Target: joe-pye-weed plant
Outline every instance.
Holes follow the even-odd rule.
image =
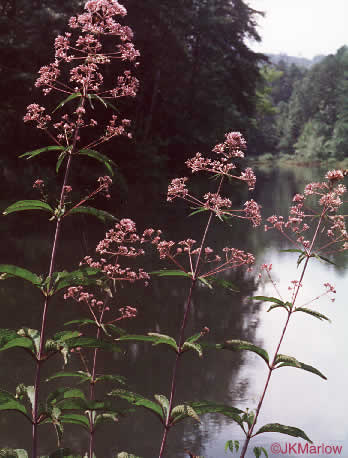
[[[138,233],[135,223],[128,218],[117,219],[105,211],[89,206],[90,200],[99,193],[108,198],[114,164],[113,160],[94,149],[118,136],[132,136],[129,132],[130,120],[121,118],[114,99],[135,96],[139,84],[126,65],[136,63],[139,54],[134,47],[130,28],[117,22],[117,18],[126,14],[126,9],[115,0],[93,0],[86,3],[84,13],[70,19],[69,24],[71,31],[55,40],[55,62],[41,68],[36,84],[51,101],[61,92],[63,100],[47,109],[35,103],[29,105],[24,121],[30,122],[47,134],[51,142],[48,146],[22,154],[22,158],[32,160],[46,154],[57,154],[56,173],[61,179],[61,191],[57,199],[48,199],[44,179],[36,177],[33,187],[40,193],[41,199],[18,201],[4,210],[5,215],[21,211],[43,211],[49,214],[48,230],[54,227],[46,272],[36,273],[14,265],[0,265],[1,278],[17,277],[29,282],[42,293],[42,316],[38,328],[0,329],[0,351],[19,347],[30,355],[33,362],[33,385],[20,384],[11,392],[0,390],[0,411],[13,410],[25,416],[32,431],[32,458],[39,457],[45,440],[40,434],[40,425],[51,423],[57,432],[58,450],[52,452],[51,457],[68,456],[96,457],[95,436],[103,422],[110,421],[116,424],[128,409],[118,407],[119,398],[150,411],[161,422],[163,432],[158,445],[158,457],[169,456],[167,440],[171,430],[178,422],[190,418],[198,422],[203,414],[218,413],[237,423],[245,436],[240,456],[245,457],[251,438],[265,432],[278,432],[310,441],[305,432],[296,427],[273,423],[255,429],[273,371],[282,367],[295,367],[325,378],[319,370],[292,357],[280,353],[282,342],[292,315],[298,311],[326,321],[326,316],[300,303],[300,293],[305,284],[305,275],[311,261],[317,259],[327,262],[334,251],[347,249],[348,244],[344,216],[339,213],[346,189],[342,182],[346,173],[339,170],[328,172],[324,182],[308,184],[303,194],[297,194],[287,219],[275,216],[268,218],[266,229],[278,229],[291,243],[290,251],[298,255],[299,277],[291,282],[289,298],[282,298],[274,281],[276,297],[257,296],[252,299],[271,304],[269,311],[281,307],[285,313],[285,321],[272,357],[263,349],[250,342],[228,338],[215,344],[204,342],[210,325],[204,322],[194,335],[187,335],[187,325],[197,284],[208,288],[225,287],[238,293],[237,289],[218,274],[229,270],[244,268],[250,273],[256,258],[249,252],[228,246],[220,252],[207,244],[208,234],[214,230],[214,224],[226,224],[226,230],[232,233],[234,220],[238,218],[256,227],[261,225],[260,206],[251,198],[237,208],[232,197],[225,194],[230,182],[238,182],[253,191],[257,179],[251,167],[241,171],[240,162],[244,157],[246,142],[239,132],[227,133],[224,141],[213,148],[214,158],[198,153],[185,163],[192,173],[202,172],[215,179],[212,183],[216,187],[197,197],[188,189],[188,177],[174,178],[168,188],[168,202],[180,198],[189,203],[192,217],[207,215],[198,241],[189,237],[177,242],[167,240],[160,229],[150,228]],[[266,363],[266,382],[255,412],[206,400],[177,400],[178,369],[186,352],[193,352],[202,359],[206,351],[247,350],[256,353]],[[134,305],[117,303],[118,292],[121,285],[148,284],[151,274],[143,270],[137,261],[152,248],[159,254],[159,263],[153,266],[152,274],[161,277],[182,277],[188,286],[180,328],[175,336],[154,332],[142,335],[129,335],[119,322],[136,317],[137,311]],[[155,346],[166,345],[173,353],[173,364],[167,394],[156,394],[150,399],[121,387],[127,383],[120,373],[98,374],[98,355],[100,351],[123,353],[129,342],[148,342]],[[96,247],[96,254],[87,254],[76,270],[55,271],[57,251],[65,248],[60,243],[64,219],[84,214],[114,225]],[[70,196],[79,194],[69,183],[76,164],[88,156],[106,167],[108,175],[100,177],[94,189],[73,202]],[[47,324],[59,312],[51,307],[55,294],[63,301],[70,300],[85,313],[79,320],[68,323],[69,328],[47,337]],[[51,375],[47,380],[60,380],[61,386],[44,398],[41,393],[43,364],[58,355],[63,356],[64,370]],[[83,450],[69,450],[61,447],[66,423],[78,425],[88,432],[88,442]],[[71,354],[77,355],[81,362],[81,371],[68,370]],[[15,450],[3,449],[3,456],[26,457],[27,452],[19,448]],[[109,394],[99,388],[103,381],[115,382],[115,387]],[[226,444],[226,449],[239,451],[239,441],[233,439]],[[65,386],[67,379],[84,383],[87,388]],[[267,454],[266,450],[256,445],[253,450],[256,457]],[[262,270],[271,279],[271,265],[263,264]],[[334,293],[334,287],[326,282],[325,293]],[[116,452],[119,457],[135,457],[126,452]],[[123,72],[115,76],[114,67],[118,72],[124,66]]]

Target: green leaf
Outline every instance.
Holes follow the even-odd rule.
[[[82,286],[95,285],[97,281],[100,277],[100,270],[94,268],[88,267],[81,267],[81,268],[71,272],[59,272],[54,274],[56,277],[55,284],[53,289],[55,293],[64,288],[72,286]]]
[[[127,331],[113,324],[105,324],[101,325],[101,327],[108,336],[109,334],[109,336],[113,334],[119,336],[121,336],[127,334]]]
[[[74,98],[82,97],[82,94],[80,92],[76,92],[76,93],[70,95],[60,103],[59,104],[53,111],[52,113],[53,113],[70,101],[76,99]]]
[[[332,322],[331,321],[329,318],[322,314],[314,310],[302,307],[299,307],[295,309],[294,312],[296,312],[300,311],[315,317],[322,321],[323,320],[327,320],[328,322]]]
[[[87,348],[96,348],[114,352],[121,352],[121,349],[115,344],[111,342],[107,342],[100,339],[89,337],[82,336],[71,339],[65,341],[65,342],[69,348],[74,348],[78,347]]]
[[[37,286],[41,285],[42,280],[41,279],[41,278],[32,272],[26,269],[13,265],[4,264],[0,264],[0,273],[6,274],[8,275],[1,275],[2,280],[3,279],[7,277],[18,277],[28,281],[34,285]]]
[[[141,457],[131,454],[130,454],[126,452],[122,452],[118,453],[116,458],[141,458]]]
[[[52,214],[54,213],[54,212],[51,206],[45,202],[38,200],[21,200],[23,201],[18,201],[15,203],[6,208],[3,212],[4,216],[5,215],[19,211],[30,210],[38,210],[47,211]]]
[[[41,148],[28,152],[25,153],[19,156],[19,158],[23,158],[25,157],[28,159],[27,160],[32,158],[42,153],[42,152],[51,151],[61,151],[67,149],[63,146],[53,145],[54,146],[49,146]]]
[[[119,383],[123,385],[125,385],[126,381],[126,378],[122,376],[116,375],[112,375],[104,374],[106,375],[102,375],[95,378],[95,381],[96,383],[102,381],[111,381]]]
[[[242,410],[229,406],[222,404],[215,403],[210,401],[199,401],[197,402],[187,402],[186,404],[191,406],[199,416],[209,413],[218,413],[223,415],[235,421],[241,426],[242,422],[240,415],[244,412]]]
[[[17,449],[1,448],[0,451],[0,457],[7,458],[28,458],[28,453],[23,449]]]
[[[79,156],[80,155],[84,155],[92,158],[104,164],[107,169],[111,175],[114,175],[113,168],[114,167],[116,167],[116,165],[113,160],[112,160],[108,157],[107,156],[102,154],[97,151],[90,149],[82,149],[78,151]]]
[[[205,279],[211,286],[215,286],[216,285],[224,288],[230,291],[234,292],[238,292],[240,291],[236,285],[229,281],[211,276],[210,275],[209,279],[205,278]],[[201,279],[201,277],[198,278]]]
[[[63,413],[59,418],[62,423],[67,423],[80,425],[88,431],[89,431],[90,426],[88,418],[85,415],[72,413]]]
[[[95,420],[94,425],[94,429],[100,425],[106,423],[113,422],[117,422],[119,419],[120,413],[115,411],[113,412],[106,412],[97,414]]]
[[[274,297],[260,296],[254,296],[250,298],[253,299],[264,302],[271,302],[279,305],[285,307],[285,303],[279,299]]]
[[[198,333],[197,333],[190,337],[186,339],[186,342],[191,343],[193,343],[200,339],[202,336],[202,332]]]
[[[85,326],[90,324],[95,326],[97,325],[95,321],[91,319],[75,319],[77,320],[72,320],[63,324],[66,326],[74,324],[77,324],[81,326]]]
[[[171,424],[174,424],[188,417],[190,417],[200,423],[201,421],[195,409],[189,404],[185,404],[174,407],[171,413]]]
[[[228,340],[230,341],[225,341],[221,346],[220,348],[235,351],[245,350],[253,352],[257,354],[265,361],[268,366],[269,364],[269,356],[267,352],[263,349],[249,342],[240,340]]]
[[[25,398],[30,402],[32,410],[34,407],[35,390],[34,386],[27,386],[23,384],[21,384],[16,387],[16,398],[20,400],[24,400],[22,399]]]
[[[280,250],[280,252],[290,252],[303,253],[303,251],[298,249],[287,249],[285,250]]]
[[[87,373],[82,371],[74,372],[65,372],[61,371],[54,374],[46,379],[47,382],[58,378],[67,377],[74,377],[78,378],[82,381],[90,381],[92,376]]]
[[[299,267],[301,263],[307,256],[308,255],[304,252],[302,252],[302,253],[298,258],[297,263],[297,267]]]
[[[312,373],[319,376],[325,380],[327,380],[327,379],[320,371],[313,367],[309,365],[303,363],[297,360],[296,358],[285,355],[278,354],[276,358],[275,363],[277,369],[281,367],[295,367]]]
[[[111,396],[116,396],[127,401],[133,405],[143,407],[155,414],[160,420],[164,425],[165,419],[163,415],[162,409],[159,404],[148,399],[140,395],[126,390],[120,389],[116,389],[109,393],[107,393]]]
[[[57,405],[63,401],[67,399],[77,399],[75,398],[81,399],[85,401],[86,400],[85,395],[82,390],[75,388],[63,387],[56,390],[49,394],[46,401],[46,405],[50,408],[51,408]]]
[[[154,344],[152,345],[164,344],[168,345],[176,351],[174,352],[178,352],[178,348],[175,340],[171,337],[163,334],[153,333],[148,333],[148,335],[123,335],[118,338],[117,341],[144,341],[151,342]]]
[[[315,254],[314,252],[311,257],[313,257],[319,260],[319,261],[323,261],[325,262],[336,266],[336,264],[329,259],[323,256]]]
[[[197,352],[200,358],[201,357],[202,359],[203,355],[202,347],[200,344],[188,342],[187,341],[183,344],[182,349],[183,351],[188,350],[193,350]]]
[[[234,446],[237,453],[239,449],[239,441],[235,440],[236,441],[230,440],[228,440],[225,445],[225,452],[230,451],[233,453],[234,450]]]
[[[204,207],[202,207],[194,211],[188,215],[190,217],[194,215],[205,211],[209,211],[209,209]]]
[[[262,433],[269,432],[274,432],[289,435],[295,437],[299,437],[309,442],[309,443],[313,443],[312,442],[308,437],[303,430],[300,429],[295,427],[287,426],[277,423],[271,423],[265,425],[258,430],[254,435],[255,436]]]
[[[60,168],[67,154],[66,150],[65,152],[64,150],[59,156],[57,160],[56,167],[56,173],[58,174]]]
[[[27,414],[27,411],[25,407],[22,403],[17,400],[15,396],[8,392],[3,390],[0,390],[0,411],[15,411],[20,412],[20,413],[25,415],[25,417],[31,421]]]
[[[23,327],[17,331],[17,334],[22,337],[25,337],[31,340],[34,351],[37,356],[39,354],[40,342],[40,332],[37,330],[29,328]]]
[[[154,397],[161,407],[162,409],[164,419],[168,417],[169,409],[169,400],[165,397],[167,396],[155,394]]]
[[[173,276],[182,276],[192,278],[192,274],[188,273],[184,271],[178,270],[174,270],[164,269],[162,270],[150,272],[151,275],[156,275],[160,277]]]
[[[77,207],[67,211],[67,213],[72,214],[87,214],[95,217],[102,221],[104,223],[112,222],[117,220],[117,218],[111,214],[105,211],[97,209],[93,207],[85,206],[79,206]]]
[[[254,454],[256,458],[260,458],[262,454],[263,452],[266,457],[267,458],[268,458],[268,454],[265,448],[263,447],[255,447],[253,450]]]
[[[30,351],[33,356],[36,356],[35,348],[33,343],[30,338],[24,337],[19,336],[17,332],[13,330],[5,329],[0,329],[0,352],[12,348],[22,348]]]

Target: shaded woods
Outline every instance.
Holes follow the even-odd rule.
[[[231,127],[248,135],[248,122],[254,110],[254,93],[259,74],[258,66],[262,60],[262,56],[253,52],[246,44],[247,38],[260,39],[255,28],[260,14],[249,8],[242,0],[228,0],[150,1],[128,0],[124,4],[128,11],[127,22],[135,33],[134,42],[141,55],[136,77],[141,81],[136,103],[127,102],[124,108],[128,118],[132,120],[133,142],[118,143],[117,164],[130,180],[146,179],[144,175],[158,175],[165,172],[167,165],[177,167],[187,155],[205,146],[211,147]],[[52,45],[57,34],[64,32],[68,18],[83,5],[79,0],[57,2],[52,0],[1,0],[0,13],[0,91],[2,103],[0,110],[0,138],[5,179],[13,179],[13,165],[19,167],[16,157],[21,152],[25,152],[28,144],[34,147],[41,144],[39,136],[21,122],[27,104],[34,102],[32,90],[38,68],[53,60]],[[39,104],[44,103],[44,98],[36,92],[34,99]],[[116,64],[109,72],[109,77],[118,72]],[[112,144],[104,151],[113,154]],[[130,154],[134,160],[130,165],[129,159]],[[96,106],[96,111],[103,108]]]

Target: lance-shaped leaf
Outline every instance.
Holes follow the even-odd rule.
[[[153,344],[154,345],[165,344],[171,347],[177,353],[179,352],[178,347],[175,340],[171,337],[163,334],[155,333],[148,333],[148,335],[123,335],[118,338],[117,341],[137,341],[152,342]]]
[[[91,379],[91,375],[86,372],[80,371],[74,372],[62,371],[54,374],[46,379],[47,382],[58,378],[68,377],[72,377],[80,379],[83,382],[92,380]]]
[[[8,329],[0,329],[0,352],[12,348],[22,348],[30,352],[35,359],[36,356],[35,347],[31,339],[27,337],[23,337],[19,335],[16,331]]]
[[[8,392],[3,390],[0,390],[0,411],[16,411],[22,414],[31,422],[31,420],[28,415],[26,407],[18,400],[15,396]]]
[[[76,92],[70,95],[65,99],[61,102],[59,104],[53,111],[53,113],[62,107],[67,103],[77,98],[81,98],[82,96],[82,94],[80,92]]]
[[[66,326],[78,324],[80,326],[92,325],[96,326],[97,325],[94,320],[90,319],[75,319],[77,320],[72,320],[63,324]]]
[[[25,157],[28,159],[27,160],[37,156],[43,152],[52,151],[62,151],[66,149],[64,146],[54,145],[50,146],[49,146],[41,148],[31,151],[25,153],[19,156],[19,158],[23,158]]]
[[[195,215],[196,214],[201,213],[207,211],[211,211],[207,208],[205,207],[201,207],[197,209],[192,212],[188,215],[190,217]]]
[[[60,155],[58,157],[56,165],[56,173],[58,174],[60,168],[63,162],[67,155],[67,151],[62,151]]]
[[[169,401],[166,396],[162,395],[155,394],[154,397],[161,407],[162,408],[163,416],[163,417],[167,419],[169,411]]]
[[[97,414],[95,418],[94,425],[94,430],[101,425],[105,423],[116,422],[119,420],[120,415],[122,415],[122,413],[114,411],[112,412],[106,412]]]
[[[203,353],[202,346],[199,344],[186,341],[183,345],[182,347],[182,351],[193,350],[197,352],[200,358],[204,357],[203,356]]]
[[[303,253],[303,251],[298,249],[286,249],[284,250],[280,250],[280,252],[290,252]]]
[[[310,256],[315,258],[322,262],[323,261],[325,262],[336,266],[336,264],[329,259],[323,256],[322,256],[314,253]]]
[[[113,160],[108,157],[107,156],[102,154],[95,150],[89,149],[82,149],[78,151],[78,155],[83,155],[95,159],[100,162],[103,163],[111,175],[114,175],[113,168],[113,167],[117,167]]]
[[[233,453],[235,447],[236,452],[238,452],[240,444],[239,445],[239,441],[235,440],[236,441],[230,440],[228,440],[225,444],[225,452],[230,451]]]
[[[87,206],[79,206],[77,207],[67,211],[67,214],[73,215],[74,214],[85,214],[93,216],[97,218],[103,222],[104,223],[112,222],[117,220],[117,218],[111,214],[105,211],[97,209],[93,207]]]
[[[23,327],[17,331],[17,334],[22,337],[25,337],[31,340],[34,350],[35,354],[37,355],[39,354],[40,342],[40,332],[37,330],[29,328]]]
[[[142,396],[136,393],[121,389],[116,389],[107,394],[111,396],[116,396],[127,401],[133,405],[143,407],[148,410],[155,414],[164,425],[165,421],[161,406],[157,403]]]
[[[6,458],[28,458],[28,453],[23,449],[15,449],[5,448],[1,448],[0,451],[0,456]]]
[[[285,307],[285,303],[281,300],[277,298],[273,297],[261,296],[254,296],[249,299],[253,299],[264,302],[271,302]]]
[[[95,378],[95,383],[102,381],[111,381],[116,382],[122,385],[125,385],[126,381],[126,378],[122,376],[110,374],[105,374]]]
[[[141,457],[131,454],[130,454],[126,452],[121,452],[117,454],[116,458],[141,458]]]
[[[312,373],[319,376],[325,380],[327,380],[327,378],[317,369],[311,366],[306,364],[299,361],[295,358],[290,356],[279,354],[278,354],[275,361],[275,365],[277,369],[281,367],[295,367]]]
[[[192,274],[188,273],[184,271],[180,270],[162,269],[164,270],[154,271],[149,274],[154,275],[156,275],[160,277],[175,276],[181,276],[185,277],[192,278]]]
[[[295,309],[294,312],[299,312],[297,311],[303,312],[310,315],[315,317],[322,321],[325,320],[329,321],[327,322],[331,322],[331,320],[329,318],[322,314],[314,310],[302,307],[299,307]]]
[[[42,280],[39,276],[28,270],[14,265],[2,264],[0,264],[0,273],[4,274],[6,275],[1,275],[1,279],[16,277],[21,278],[31,283],[36,286],[40,286],[42,282]]]
[[[94,268],[88,267],[81,267],[81,268],[71,272],[63,272],[55,273],[55,280],[54,291],[55,293],[64,288],[72,286],[82,286],[95,285],[97,281],[100,277],[100,270]]]
[[[184,404],[174,407],[173,409],[170,416],[172,425],[186,418],[190,417],[200,423],[200,419],[195,409],[189,404]]]
[[[34,407],[35,390],[34,386],[27,386],[23,384],[21,384],[16,387],[16,398],[22,401],[24,399],[25,399],[29,400],[32,410]]]
[[[258,430],[254,435],[255,436],[262,433],[269,432],[274,432],[289,435],[295,437],[299,437],[309,442],[309,443],[313,443],[312,442],[305,433],[304,431],[298,428],[284,425],[277,423],[271,423],[265,425]]]
[[[62,413],[59,418],[62,423],[66,423],[75,424],[81,426],[88,431],[89,431],[90,427],[90,425],[88,417],[84,415],[75,413]]]
[[[244,413],[243,411],[239,409],[234,407],[216,403],[209,401],[199,401],[195,402],[187,402],[186,404],[191,406],[194,410],[199,416],[209,413],[218,413],[223,415],[235,421],[240,425],[242,425],[242,421],[240,415]]]
[[[3,212],[4,215],[8,215],[8,214],[20,211],[29,210],[40,210],[48,212],[52,214],[54,213],[54,212],[51,206],[45,202],[38,200],[21,200],[23,201],[18,201],[6,208]]]
[[[233,292],[238,292],[240,291],[237,286],[232,283],[232,282],[222,279],[211,276],[208,278],[204,278],[205,281],[208,282],[211,287],[218,286]],[[201,279],[201,277],[198,278]]]
[[[108,107],[117,112],[119,112],[119,110],[110,102],[109,101],[102,98],[96,94],[88,94],[88,98],[90,102],[92,108],[94,109],[94,108],[92,104],[91,99],[95,99],[97,100],[105,106],[106,109]]]
[[[225,349],[233,351],[238,351],[245,350],[250,351],[257,354],[265,361],[268,366],[269,364],[269,356],[266,350],[263,349],[249,342],[240,340],[229,340],[224,342],[224,343],[219,345],[219,348]]]
[[[260,458],[263,453],[267,458],[268,458],[268,454],[265,448],[263,447],[255,447],[253,450],[253,452],[256,458]]]
[[[78,337],[64,341],[69,348],[74,348],[78,347],[85,348],[95,348],[102,349],[107,351],[116,352],[121,352],[120,347],[115,344],[111,342],[107,342],[100,339],[89,337],[82,336]]]
[[[75,388],[63,387],[54,391],[48,395],[46,402],[47,407],[50,408],[54,406],[67,399],[79,399],[86,400],[86,399],[85,395],[82,390]]]

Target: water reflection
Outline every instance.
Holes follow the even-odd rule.
[[[314,375],[291,368],[284,368],[274,376],[259,423],[279,422],[303,428],[313,440],[336,444],[340,441],[347,441],[348,421],[342,406],[346,405],[347,351],[344,338],[346,318],[344,294],[344,270],[316,262],[308,272],[305,296],[317,295],[318,284],[328,281],[336,286],[338,291],[336,303],[332,304],[325,300],[318,304],[318,310],[332,318],[333,326],[304,316],[294,317],[281,351],[319,368],[330,379],[326,382]],[[274,294],[269,283],[258,288],[253,275],[234,271],[225,278],[240,286],[238,294],[219,289],[212,292],[204,287],[198,288],[194,296],[188,331],[194,333],[206,326],[210,328],[209,340],[214,341],[235,338],[251,341],[265,348],[272,354],[283,322],[282,310],[270,313],[247,298],[256,294]],[[176,401],[207,399],[231,404],[237,407],[255,407],[266,376],[264,364],[255,354],[207,351],[203,361],[190,352],[182,359]],[[174,355],[164,346],[151,347],[141,344],[128,344],[126,358],[102,353],[98,359],[98,372],[125,374],[130,389],[150,397],[157,393],[168,394]],[[155,279],[147,290],[136,287],[127,293],[127,303],[139,305],[139,317],[127,325],[132,333],[160,332],[176,336],[182,316],[187,287],[184,280]],[[278,252],[287,245],[276,233],[267,233],[238,222],[229,231],[217,221],[208,244],[222,247],[227,245],[245,249],[255,254],[258,263],[271,262],[285,294],[289,281],[297,277],[295,256]],[[96,436],[97,457],[113,457],[116,451],[126,450],[146,458],[157,456],[162,432],[160,423],[147,412],[140,410],[115,425],[107,425]],[[43,215],[36,219],[22,219],[14,215],[6,218],[2,229],[7,241],[1,248],[1,262],[17,264],[39,272],[47,268],[47,230],[49,224]],[[239,429],[222,416],[206,415],[200,425],[185,421],[170,432],[167,457],[185,457],[185,448],[208,458],[224,457],[224,442],[229,439],[242,439]],[[195,218],[184,218],[181,207],[163,202],[157,209],[143,205],[150,195],[137,189],[127,200],[119,214],[136,219],[140,228],[149,226],[165,228],[169,238],[180,239],[190,237],[198,239],[205,216],[200,214]],[[262,204],[265,218],[274,213],[286,214],[292,195],[300,191],[308,181],[320,179],[320,170],[296,168],[287,170],[269,169],[258,172],[258,182],[253,198]],[[41,308],[41,296],[28,285],[9,280],[0,284],[0,296],[2,307],[2,327],[27,326],[38,327]],[[92,221],[78,218],[66,226],[64,248],[57,259],[60,265],[74,269],[78,262],[103,234],[104,228]],[[20,382],[33,384],[33,366],[24,353],[16,350],[0,354],[1,367],[0,386],[11,391]],[[0,444],[30,449],[30,427],[17,414],[0,415]],[[57,298],[51,309],[59,310],[49,321],[49,334],[61,328],[64,322],[82,315],[78,308]],[[63,444],[78,450],[87,450],[88,436],[76,426],[67,426]],[[55,434],[50,426],[42,426],[42,453],[48,453],[55,446]],[[265,444],[267,451],[273,439],[286,443],[288,438],[270,434],[253,445]],[[52,361],[45,368],[45,375],[61,369],[61,363]],[[242,201],[243,195],[235,193],[234,202]],[[79,368],[79,360],[73,359],[73,365]],[[148,260],[150,270],[154,261]]]

